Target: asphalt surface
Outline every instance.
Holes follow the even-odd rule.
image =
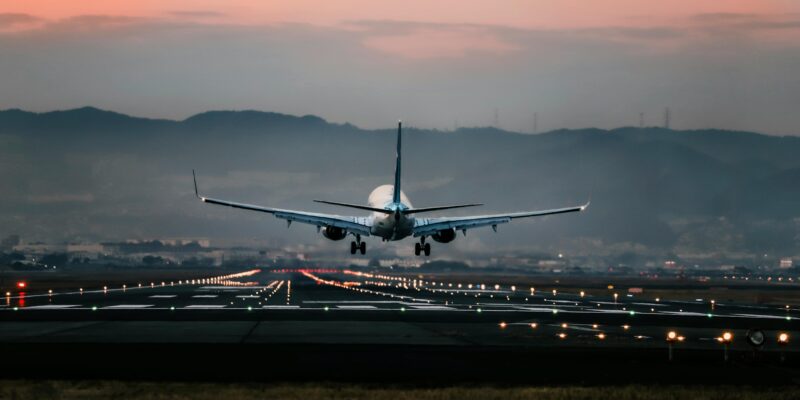
[[[738,374],[758,376],[750,366],[758,363],[780,369],[782,382],[795,379],[798,308],[741,304],[711,304],[709,300],[675,301],[625,295],[616,298],[557,292],[483,282],[429,282],[394,276],[345,271],[253,271],[235,276],[159,282],[136,282],[124,287],[89,288],[52,292],[8,293],[0,309],[0,352],[21,361],[17,370],[21,377],[69,375],[73,373],[116,377],[159,372],[155,378],[174,377],[192,370],[190,377],[239,375],[260,378],[264,376],[239,365],[251,356],[269,358],[271,376],[289,380],[311,373],[323,378],[340,379],[353,376],[377,378],[408,376],[419,377],[513,377],[531,379],[525,370],[533,358],[551,366],[548,373],[536,375],[548,382],[564,378],[572,363],[591,365],[595,371],[603,365],[614,365],[635,372],[624,375],[641,383],[641,369],[663,368],[668,354],[667,332],[674,331],[683,339],[672,342],[674,358],[684,374],[694,368],[707,375],[709,365],[747,364],[738,373],[718,375],[723,382]],[[766,343],[755,352],[746,339],[748,329],[764,330]],[[104,358],[103,364],[86,363],[77,372],[62,361],[84,356]],[[227,364],[226,369],[195,369],[210,362]],[[726,331],[734,335],[727,346],[718,340]],[[786,333],[790,341],[782,346],[776,341],[779,333]],[[722,363],[725,347],[729,350],[729,363]],[[43,353],[56,363],[41,363]],[[607,380],[610,370],[596,376]],[[120,360],[106,354],[126,354]],[[592,377],[581,374],[581,383]],[[507,360],[499,365],[489,360]],[[696,377],[684,375],[683,381]]]

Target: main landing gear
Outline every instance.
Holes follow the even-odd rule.
[[[356,241],[352,241],[351,243],[350,252],[352,254],[356,254],[356,252],[360,252],[360,254],[364,255],[366,251],[366,243],[361,241],[361,239],[360,235],[356,235]]]
[[[419,256],[423,251],[425,256],[430,256],[431,248],[430,243],[425,243],[425,238],[426,237],[422,236],[419,243],[415,243],[414,251],[416,256]]]

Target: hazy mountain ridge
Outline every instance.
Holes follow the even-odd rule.
[[[179,121],[139,118],[88,107],[67,111],[32,113],[16,110],[0,111],[0,163],[3,234],[14,233],[33,239],[114,239],[134,237],[201,236],[234,238],[277,237],[292,242],[325,244],[311,229],[285,231],[285,226],[268,217],[202,205],[192,201],[190,170],[198,168],[201,187],[215,196],[275,206],[344,213],[349,211],[312,204],[309,199],[320,198],[361,203],[373,187],[390,181],[393,165],[394,128],[367,131],[348,124],[331,124],[321,118],[254,111],[210,111]],[[541,220],[528,224],[514,224],[501,228],[503,234],[477,233],[454,243],[456,248],[497,247],[546,249],[576,246],[589,240],[611,243],[643,244],[656,251],[766,251],[800,255],[800,237],[796,220],[800,215],[800,138],[714,130],[673,131],[660,128],[630,128],[608,129],[558,130],[533,136],[489,128],[462,128],[453,132],[406,128],[404,188],[417,206],[464,201],[487,203],[480,213],[576,204],[592,197],[590,213]],[[744,238],[732,246],[729,237]]]

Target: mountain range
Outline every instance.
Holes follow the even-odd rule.
[[[349,124],[334,124],[314,115],[298,116],[256,111],[209,111],[181,121],[139,118],[89,107],[70,110],[36,113],[13,109],[0,112],[0,235],[19,234],[28,241],[88,241],[184,237],[209,237],[221,243],[254,243],[288,246],[307,251],[341,248],[341,243],[328,243],[310,227],[290,229],[270,216],[208,206],[195,201],[190,172],[196,168],[201,191],[211,196],[278,207],[337,213],[352,212],[310,202],[315,199],[363,203],[373,187],[390,182],[393,170],[395,126],[388,120],[386,129],[368,130]],[[691,257],[738,257],[765,254],[792,256],[800,253],[800,138],[711,129],[679,131],[653,127],[637,128],[560,130],[532,135],[487,127],[440,131],[417,128],[404,128],[404,190],[417,207],[462,202],[484,202],[481,213],[558,207],[579,204],[591,198],[592,204],[587,213],[552,217],[502,226],[498,233],[477,230],[441,249],[440,255],[490,251],[523,252],[553,251],[586,254],[642,253]],[[405,255],[414,243],[408,241],[391,245],[373,244],[373,248]]]

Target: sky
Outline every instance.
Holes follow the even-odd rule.
[[[535,113],[537,131],[567,128],[637,126],[642,112],[645,125],[663,125],[665,106],[670,109],[673,129],[718,128],[800,136],[800,2],[789,0],[728,1],[708,0],[641,1],[637,0],[439,0],[248,1],[240,0],[75,0],[29,0],[0,3],[0,107],[44,111],[89,105],[143,117],[182,119],[207,110],[253,109],[303,115],[312,113],[334,122],[348,122],[367,128],[390,127],[399,117],[414,126],[447,130],[455,127],[497,125],[505,129],[532,133]]]

